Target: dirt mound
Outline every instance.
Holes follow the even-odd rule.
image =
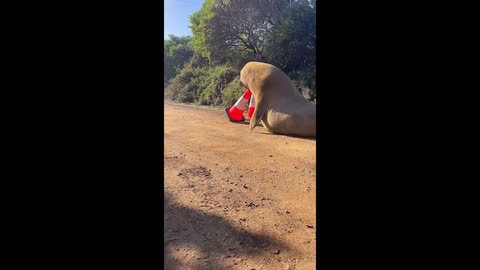
[[[186,169],[181,169],[178,174],[178,176],[185,177],[193,176],[207,178],[212,178],[211,174],[211,170],[206,167],[202,166],[196,166]]]

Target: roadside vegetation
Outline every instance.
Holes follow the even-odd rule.
[[[232,106],[244,91],[239,84],[239,72],[248,61],[258,61],[273,64],[285,72],[293,81],[295,85],[305,98],[316,104],[316,0],[205,0],[200,10],[190,17],[191,27],[193,35],[180,37],[172,35],[164,42],[164,95],[166,99],[179,102],[218,106]]]

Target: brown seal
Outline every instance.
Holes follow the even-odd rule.
[[[254,113],[250,121],[250,131],[252,131],[259,122],[271,133],[307,137],[316,137],[316,105],[305,99],[294,86],[293,83],[285,73],[275,66],[266,63],[256,62],[249,62],[243,68],[240,73],[240,84],[251,91],[254,97],[256,105]]]

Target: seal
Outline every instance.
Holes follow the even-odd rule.
[[[255,111],[250,121],[249,129],[253,132],[254,128],[261,122],[264,127],[271,133],[304,137],[316,137],[316,105],[305,99],[294,86],[294,84],[286,74],[278,68],[270,64],[259,62],[248,62],[242,69],[240,73],[240,85],[250,90],[254,97],[256,105]]]

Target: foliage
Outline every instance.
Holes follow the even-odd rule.
[[[183,66],[193,55],[193,49],[191,48],[191,44],[192,38],[188,36],[182,37],[178,37],[173,35],[169,35],[169,39],[164,41],[164,86],[172,78],[178,73],[179,69],[183,68]]]
[[[222,92],[222,105],[228,107],[233,105],[245,91],[245,89],[239,84],[240,80],[239,76],[238,76],[228,84]]]
[[[180,37],[170,36],[169,43],[164,46],[165,64],[164,85],[166,90],[165,96],[170,99],[182,102],[190,102],[207,105],[223,105],[230,106],[240,97],[244,90],[238,83],[240,69],[249,61],[257,61],[269,63],[278,67],[286,73],[306,99],[316,103],[316,0],[205,0],[200,10],[190,17],[191,26],[193,37]]]
[[[316,97],[316,66],[311,66],[313,67],[301,70],[296,70],[291,72],[287,74],[297,88],[303,95],[307,99],[311,101]]]
[[[214,63],[223,63],[227,61],[231,63],[237,62],[237,65],[243,65],[247,60],[266,60],[263,55],[269,41],[270,31],[274,24],[278,22],[282,9],[288,4],[288,0],[206,0],[200,11],[191,16],[192,30],[194,37],[194,51],[199,54],[207,58]]]
[[[166,97],[171,100],[194,103],[202,105],[212,105],[216,106],[224,104],[224,90],[227,89],[227,96],[231,95],[233,90],[231,83],[238,74],[240,72],[229,66],[199,67],[186,66],[171,82],[166,89]]]
[[[266,55],[270,63],[280,68],[288,73],[291,71],[312,68],[316,63],[316,22],[315,18],[316,14],[313,8],[309,4],[307,0],[293,2],[282,14],[282,19],[272,30],[272,34]]]
[[[193,48],[196,53],[205,57],[215,64],[227,62],[239,67],[249,61],[255,60],[274,64],[286,72],[296,69],[302,69],[315,63],[316,34],[316,6],[315,1],[299,0],[295,1],[283,0],[206,0],[200,11],[192,15],[191,19],[194,44]]]
[[[215,0],[205,0],[200,10],[192,15],[190,18],[191,25],[191,29],[193,34],[193,49],[198,55],[207,59],[210,59],[210,51],[207,46],[207,41],[211,35],[210,21],[214,16],[213,10],[216,5],[217,4]]]

